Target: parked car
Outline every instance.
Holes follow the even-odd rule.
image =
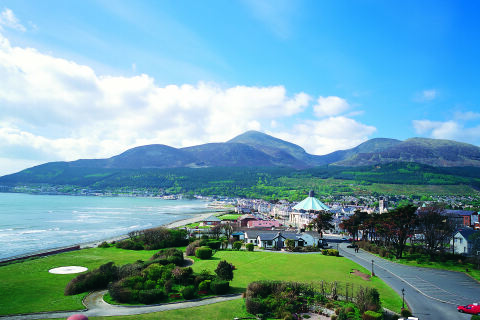
[[[457,307],[458,312],[464,313],[475,314],[479,314],[480,316],[480,305],[476,303],[472,304],[471,304],[463,306],[461,305]]]

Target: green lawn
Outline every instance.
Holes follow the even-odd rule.
[[[196,261],[192,267],[197,272],[205,269],[213,271],[220,260],[226,260],[235,265],[234,278],[231,284],[238,291],[243,292],[248,284],[253,281],[265,279],[276,280],[284,280],[306,282],[315,282],[323,280],[330,281],[340,281],[339,286],[344,286],[346,282],[352,283],[356,286],[375,286],[379,291],[384,307],[398,312],[400,311],[402,302],[400,297],[380,279],[375,277],[370,281],[366,281],[357,276],[351,275],[352,269],[357,269],[367,274],[371,273],[367,270],[346,258],[340,257],[324,256],[320,254],[294,254],[267,252],[227,251],[219,251],[214,256],[212,260],[206,260]]]
[[[92,269],[112,260],[119,265],[133,262],[139,259],[148,260],[155,251],[131,251],[112,248],[105,249],[97,248],[67,253],[0,267],[0,315],[46,311],[67,310],[77,310],[83,308],[81,301],[85,294],[67,297],[62,294],[66,285],[76,275],[56,275],[48,273],[49,269],[56,267],[73,265],[84,266]],[[354,285],[374,286],[378,288],[384,306],[392,310],[399,311],[401,306],[401,298],[380,279],[374,277],[372,281],[365,281],[356,276],[350,275],[351,269],[358,269],[366,273],[370,272],[344,258],[323,256],[319,254],[290,254],[266,252],[228,251],[218,251],[212,260],[195,261],[193,268],[196,272],[206,269],[213,271],[220,260],[224,259],[234,264],[237,269],[231,285],[238,292],[244,291],[248,283],[260,279],[283,280],[310,282],[322,280],[354,283]],[[211,311],[213,316],[203,317],[211,319],[232,319],[232,314],[244,313],[243,300],[221,303],[196,309],[205,311],[208,315]],[[191,315],[193,311],[187,309],[159,313],[162,317],[168,313],[168,319],[183,319],[187,313]],[[155,316],[145,315],[140,319],[148,319]],[[202,319],[201,315],[197,318],[196,310],[194,319]],[[226,311],[216,312],[224,307]],[[121,319],[129,317],[116,317],[116,319]]]
[[[76,310],[84,308],[81,301],[86,294],[71,296],[63,296],[65,285],[77,275],[66,275],[50,274],[48,270],[55,267],[76,265],[94,269],[107,262],[112,261],[119,265],[133,262],[139,259],[148,260],[155,251],[131,251],[114,248],[103,249],[99,248],[94,248],[55,255],[0,267],[0,315],[19,313],[24,313],[61,310]]]
[[[218,217],[218,218],[222,220],[235,220],[242,216],[242,214],[225,214]]]

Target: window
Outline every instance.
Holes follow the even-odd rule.
[[[268,240],[267,243],[267,245],[271,246],[272,245],[272,241],[270,240]]]

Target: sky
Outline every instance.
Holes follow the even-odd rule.
[[[480,146],[480,18],[480,1],[426,1],[341,0],[305,1],[272,0],[144,1],[98,0],[44,1],[0,0],[0,175],[12,173],[46,162],[111,157],[135,146],[155,144],[183,147],[212,142],[224,142],[248,130],[257,130],[300,145],[309,153],[320,155],[337,150],[351,148],[372,138],[383,137],[403,140],[413,137],[450,139]]]

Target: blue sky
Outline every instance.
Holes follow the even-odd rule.
[[[258,130],[301,145],[310,153],[321,154],[353,147],[373,137],[404,139],[416,136],[457,140],[480,145],[480,61],[480,20],[476,17],[480,4],[475,1],[205,1],[0,1],[0,175],[49,161],[112,156],[134,146],[157,143],[180,147],[209,142],[226,141],[247,130]]]

